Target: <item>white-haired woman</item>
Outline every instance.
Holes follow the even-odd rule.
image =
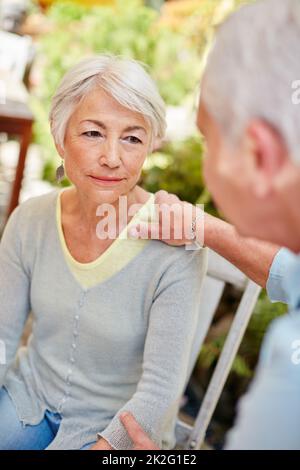
[[[156,141],[163,138],[165,129],[164,104],[153,82],[141,65],[133,61],[104,55],[100,55],[80,62],[65,75],[53,99],[50,117],[52,134],[67,175],[72,183],[72,187],[28,200],[15,210],[7,224],[0,247],[0,338],[6,350],[6,360],[0,367],[0,449],[130,449],[132,444],[119,419],[121,411],[130,411],[159,446],[170,447],[174,444],[173,424],[185,383],[194,329],[199,315],[199,296],[206,265],[206,250],[195,251],[172,247],[157,241],[127,239],[125,235],[129,225],[152,213],[154,197],[137,185],[144,160]],[[104,209],[109,205],[118,221],[115,236],[105,236]],[[33,315],[33,330],[27,346],[16,350],[30,310]],[[141,206],[134,216],[129,216],[137,203]],[[125,218],[121,195],[127,199]]]

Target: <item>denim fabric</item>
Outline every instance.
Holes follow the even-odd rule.
[[[0,450],[44,450],[52,442],[58,431],[62,418],[59,413],[54,413],[47,410],[41,422],[36,425],[23,425],[18,418],[14,405],[5,388],[3,386],[0,390]],[[88,450],[93,443],[88,443],[82,447],[81,450]]]

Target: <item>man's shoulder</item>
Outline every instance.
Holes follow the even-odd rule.
[[[299,372],[300,364],[300,311],[293,311],[273,321],[270,326],[265,337],[261,351],[260,362],[264,365],[268,365],[272,368],[281,368],[287,372],[288,370],[293,369],[297,366],[297,372],[300,376]]]

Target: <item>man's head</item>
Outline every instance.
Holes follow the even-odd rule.
[[[229,18],[219,30],[203,79],[198,117],[198,125],[207,142],[207,157],[205,163],[205,173],[208,185],[218,206],[243,234],[265,239],[289,247],[295,251],[300,251],[300,146],[300,0],[265,0],[244,7]]]

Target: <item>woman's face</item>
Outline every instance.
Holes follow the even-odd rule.
[[[131,189],[136,185],[139,179],[142,167],[150,145],[150,128],[143,116],[122,106],[112,97],[99,87],[90,92],[80,103],[72,114],[67,126],[64,144],[64,149],[57,148],[64,161],[66,173],[70,180],[80,192],[96,203],[112,203],[118,200],[119,196],[128,194]]]

